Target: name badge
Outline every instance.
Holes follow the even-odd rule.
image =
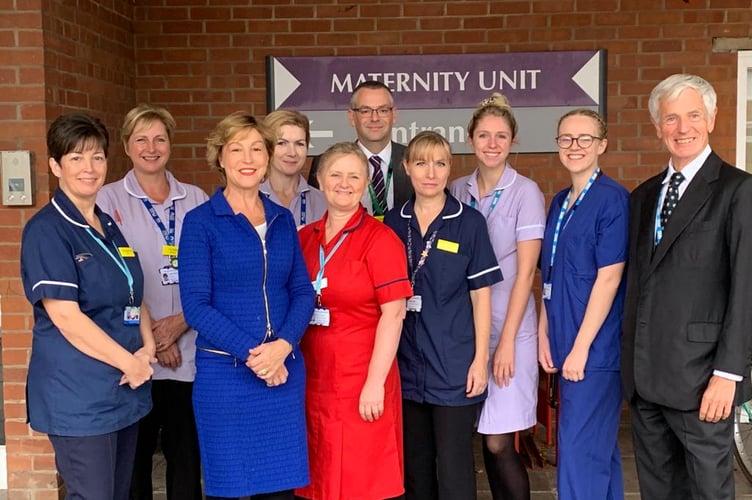
[[[178,247],[174,245],[163,245],[162,250],[162,255],[170,257],[176,257],[178,254]]]
[[[119,254],[123,257],[134,257],[135,253],[133,249],[129,247],[118,247]]]
[[[313,312],[313,314],[309,324],[319,326],[329,326],[330,322],[330,311],[325,308],[316,307]]]
[[[126,306],[124,309],[124,314],[123,316],[125,325],[140,325],[140,307],[132,306]]]
[[[422,297],[419,295],[414,295],[407,300],[407,306],[406,304],[407,311],[414,312],[420,312],[422,308]]]
[[[543,284],[542,293],[542,298],[546,300],[550,300],[551,298],[552,289],[552,285],[549,281],[549,283],[545,283]]]
[[[441,239],[438,239],[436,247],[437,249],[445,251],[452,253],[458,253],[459,247],[459,243]]]
[[[179,283],[179,275],[177,269],[169,266],[166,266],[159,269],[161,280],[162,285],[174,285]]]

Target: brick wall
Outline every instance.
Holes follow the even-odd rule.
[[[488,1],[344,0],[0,0],[0,149],[29,149],[34,152],[37,196],[34,208],[0,208],[0,292],[2,296],[3,372],[11,499],[50,499],[58,496],[52,455],[45,437],[31,433],[25,423],[24,380],[29,351],[31,319],[18,278],[18,249],[22,224],[47,201],[54,182],[47,173],[44,142],[45,127],[63,110],[86,109],[104,118],[112,134],[110,180],[119,177],[128,166],[122,155],[117,131],[125,111],[138,102],[152,102],[168,106],[178,123],[171,168],[182,179],[211,190],[218,183],[216,174],[208,171],[204,159],[204,139],[211,128],[228,113],[243,107],[258,115],[265,114],[265,56],[426,54],[608,49],[608,118],[611,140],[602,162],[607,172],[630,188],[660,169],[666,160],[647,114],[647,94],[665,75],[681,71],[697,73],[712,81],[719,94],[719,116],[711,143],[722,156],[733,161],[735,140],[736,55],[711,51],[713,37],[751,37],[752,0],[494,0]],[[554,155],[512,155],[511,163],[538,182],[548,196],[566,185],[568,177]],[[454,176],[465,174],[474,166],[472,156],[457,158]]]
[[[752,0],[493,0],[489,1],[331,0],[253,0],[252,5],[238,0],[147,0],[137,2],[135,17],[138,100],[163,103],[175,113],[178,124],[173,166],[180,176],[211,190],[218,178],[205,167],[203,141],[209,130],[228,112],[244,107],[259,115],[265,114],[265,56],[431,54],[608,49],[608,117],[611,139],[602,163],[607,172],[630,188],[661,168],[666,159],[647,116],[647,94],[658,81],[673,72],[696,72],[713,82],[719,94],[719,118],[712,143],[725,159],[734,160],[735,134],[736,54],[711,52],[712,37],[752,36]],[[568,176],[554,155],[512,155],[512,164],[539,183],[548,196],[567,185]],[[472,157],[459,157],[453,176],[465,175],[474,166]],[[519,139],[524,141],[525,135],[536,132],[522,130]]]
[[[124,0],[0,0],[0,150],[32,150],[35,197],[34,207],[10,208],[0,207],[0,288],[2,319],[3,388],[8,465],[9,499],[42,500],[58,498],[58,484],[52,451],[46,436],[31,431],[26,423],[25,381],[31,342],[31,309],[25,299],[19,277],[20,236],[23,225],[38,209],[47,203],[56,183],[47,166],[45,135],[48,124],[61,112],[76,110],[89,111],[104,120],[114,141],[110,163],[111,169],[122,174],[126,165],[117,134],[123,115],[135,103],[135,70],[132,28],[133,6]]]

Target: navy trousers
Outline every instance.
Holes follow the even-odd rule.
[[[55,454],[56,467],[65,484],[66,493],[65,500],[128,500],[132,472],[139,424],[135,423],[123,429],[103,435],[79,437],[49,435]]]

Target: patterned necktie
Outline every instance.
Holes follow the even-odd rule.
[[[660,222],[662,227],[666,226],[667,222],[676,206],[679,199],[679,193],[678,189],[680,184],[686,179],[681,172],[676,172],[671,176],[666,194],[664,198],[663,204],[660,215]]]
[[[385,182],[383,173],[381,169],[381,159],[378,155],[374,155],[369,158],[369,161],[373,168],[372,180],[371,181],[376,201],[377,201],[380,207],[373,207],[375,213],[377,212],[382,213],[386,210],[385,187]]]

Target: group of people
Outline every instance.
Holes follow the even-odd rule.
[[[30,426],[49,435],[69,498],[151,499],[151,459],[159,440],[167,462],[167,498],[206,499],[312,500],[459,500],[476,498],[473,439],[482,434],[483,458],[494,500],[530,498],[529,474],[515,449],[515,434],[535,426],[539,367],[559,378],[558,489],[562,499],[620,499],[624,494],[618,432],[623,398],[629,402],[642,498],[733,498],[730,415],[735,401],[748,399],[751,311],[742,301],[748,292],[745,251],[752,248],[752,179],[724,162],[708,146],[716,115],[716,93],[707,81],[692,75],[673,75],[656,86],[649,99],[651,119],[670,156],[668,168],[630,193],[602,171],[598,160],[608,147],[607,124],[594,110],[574,109],[559,119],[555,141],[571,185],[553,197],[547,215],[542,190],[508,163],[519,131],[511,105],[500,93],[481,101],[466,129],[478,168],[451,183],[452,150],[446,139],[431,130],[418,133],[406,147],[390,140],[397,112],[390,89],[381,83],[366,80],[353,91],[348,116],[358,141],[335,144],[314,160],[307,180],[301,175],[310,141],[309,121],[299,112],[278,109],[259,121],[247,112],[234,112],[219,122],[207,139],[207,160],[225,184],[209,198],[200,188],[180,182],[167,170],[176,122],[164,108],[142,104],[126,114],[121,139],[133,166],[123,179],[105,186],[109,133],[97,119],[82,114],[62,115],[48,131],[49,167],[60,183],[51,200],[24,228],[21,263],[23,284],[36,318],[27,389]],[[540,315],[533,294],[537,269],[541,277]]]

